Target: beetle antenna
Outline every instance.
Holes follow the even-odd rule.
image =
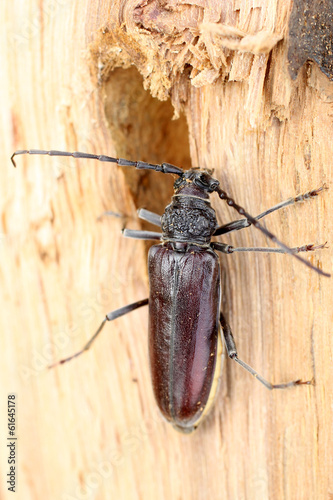
[[[156,164],[152,164],[140,161],[132,161],[120,158],[116,158],[104,155],[98,155],[80,152],[69,152],[52,150],[48,151],[44,150],[18,150],[13,153],[11,160],[14,167],[16,167],[14,156],[25,154],[36,155],[43,155],[80,158],[93,159],[103,162],[108,162],[115,163],[120,166],[129,166],[144,170],[152,170],[168,174],[175,174],[179,176],[183,175],[184,171],[180,168],[174,165],[168,163]]]
[[[239,214],[244,216],[251,224],[262,232],[275,243],[281,247],[285,252],[291,255],[319,274],[328,277],[332,276],[331,275],[314,266],[309,262],[303,258],[298,255],[294,253],[293,249],[289,247],[282,242],[272,233],[265,228],[258,220],[253,217],[242,207],[235,202],[232,198],[227,195],[227,193],[218,187],[215,190],[220,198],[221,199],[226,201],[228,205],[235,209]]]

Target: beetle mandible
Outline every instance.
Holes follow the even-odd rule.
[[[79,352],[52,365],[51,367],[67,362],[88,350],[106,323],[141,307],[149,304],[149,354],[152,383],[156,402],[163,416],[179,431],[189,433],[196,429],[212,406],[217,390],[220,373],[223,336],[227,354],[269,389],[284,388],[312,382],[299,380],[278,384],[271,384],[238,357],[236,346],[231,330],[220,308],[221,291],[219,258],[215,251],[229,254],[238,251],[249,251],[289,253],[319,274],[327,277],[331,276],[300,257],[298,253],[324,248],[325,244],[289,248],[257,221],[270,213],[290,205],[313,198],[327,188],[324,186],[278,204],[254,218],[221,189],[218,180],[213,178],[210,171],[195,169],[185,170],[166,162],[159,165],[79,152],[70,152],[35,150],[19,150],[12,155],[11,159],[15,167],[14,156],[22,154],[34,154],[56,156],[72,156],[76,158],[88,158],[146,170],[150,170],[178,176],[174,183],[174,194],[162,217],[147,210],[139,210],[139,217],[159,227],[163,232],[123,230],[125,237],[162,241],[150,248],[148,258],[148,269],[150,289],[149,297],[108,313],[95,334]],[[212,237],[244,228],[251,225],[260,230],[281,248],[235,248],[227,244],[211,241]],[[214,192],[245,218],[219,226],[208,196]]]

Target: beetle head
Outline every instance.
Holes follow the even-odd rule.
[[[214,192],[219,185],[219,181],[211,176],[210,172],[206,170],[203,171],[198,169],[191,169],[184,172],[181,177],[175,181],[174,185],[174,189],[177,190],[183,187],[192,183],[197,187],[202,190],[208,193]]]

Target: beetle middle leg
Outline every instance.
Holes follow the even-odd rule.
[[[162,236],[162,233],[155,232],[151,231],[140,230],[124,229],[122,232],[123,236],[129,238],[137,239],[150,240],[160,240]]]
[[[234,247],[231,245],[216,242],[212,242],[211,245],[212,248],[222,253],[230,254],[236,252],[251,252],[274,253],[286,253],[283,249],[279,248],[265,247]],[[321,249],[326,248],[327,241],[323,244],[317,245],[309,244],[298,247],[291,248],[292,253],[296,253],[314,251]]]
[[[232,334],[231,329],[226,320],[222,312],[220,312],[220,321],[222,329],[228,357],[235,361],[247,371],[252,375],[268,389],[270,390],[277,389],[282,389],[299,385],[308,385],[312,384],[312,381],[301,381],[300,379],[286,383],[277,384],[273,384],[269,382],[256,372],[253,368],[243,361],[238,357],[236,345]]]

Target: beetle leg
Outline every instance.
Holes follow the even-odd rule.
[[[212,248],[223,253],[230,254],[236,252],[255,252],[278,253],[287,253],[283,249],[279,248],[263,247],[234,247],[230,245],[225,244],[216,242],[212,242],[211,245]],[[307,252],[313,251],[324,248],[328,248],[326,247],[327,241],[323,244],[318,245],[310,244],[299,247],[290,248],[293,253]]]
[[[220,316],[220,321],[224,337],[227,353],[230,358],[235,361],[246,370],[251,374],[269,390],[278,389],[282,389],[295,386],[304,384],[309,385],[313,383],[313,381],[306,381],[304,382],[300,380],[293,381],[286,383],[277,384],[273,384],[269,382],[260,375],[251,367],[246,363],[240,359],[238,357],[236,345],[229,325],[227,323],[224,316],[221,311]]]
[[[138,230],[124,229],[122,232],[123,236],[129,238],[139,239],[150,240],[160,240],[162,236],[162,233],[155,232],[151,231]]]
[[[148,304],[148,298],[147,298],[128,305],[108,313],[93,336],[89,340],[80,351],[49,366],[48,368],[51,368],[69,361],[77,357],[89,349],[103,328],[107,321],[111,321],[124,315],[140,307],[144,306]]]
[[[294,198],[292,197],[283,202],[280,203],[265,211],[256,217],[254,219],[258,220],[264,217],[273,212],[294,204],[314,198],[316,196],[328,188],[325,184],[323,186],[315,190],[312,190],[304,194],[298,196]],[[223,234],[248,227],[252,224],[248,219],[240,219],[221,226],[216,229],[214,236]]]
[[[138,209],[137,213],[139,218],[159,227],[161,227],[161,217],[160,215],[145,209]],[[105,211],[99,216],[97,220],[99,220],[104,216],[111,216],[121,218],[127,217],[113,211]]]
[[[161,227],[161,216],[155,213],[145,209],[139,209],[137,212],[140,219],[144,220],[150,223],[159,227]]]
[[[223,190],[217,186],[215,190],[218,195],[220,199],[226,201],[228,205],[233,208],[241,215],[248,219],[254,227],[258,229],[287,253],[293,255],[295,259],[299,260],[301,262],[311,269],[315,271],[322,276],[331,277],[331,275],[321,270],[320,268],[316,267],[296,253],[293,253],[292,249],[285,244],[280,240],[255,218],[246,211],[243,207],[239,205]],[[323,187],[319,189],[325,189]]]
[[[145,209],[139,209],[137,212],[140,219],[144,220],[150,223],[159,227],[161,227],[161,216],[155,213]],[[97,219],[97,220],[101,220],[103,216],[110,216],[114,217],[127,219],[127,216],[122,215],[113,211],[104,211]],[[130,237],[132,236],[128,236],[126,237]]]
[[[216,242],[211,242],[210,247],[219,252],[228,254],[233,252],[234,251],[234,247],[230,245],[222,243]]]

